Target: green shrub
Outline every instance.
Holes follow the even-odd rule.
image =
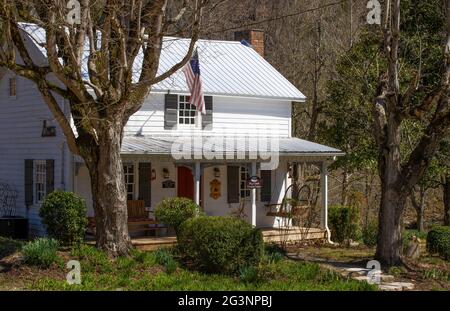
[[[269,264],[274,263],[276,263],[282,260],[285,256],[285,252],[279,245],[275,244],[267,244],[265,247],[264,257],[264,261]]]
[[[450,260],[450,226],[434,226],[427,236],[427,251],[431,254],[438,254],[446,260]]]
[[[176,233],[178,233],[178,230],[181,224],[188,219],[192,218],[199,215],[199,207],[196,203],[189,199],[185,198],[169,198],[164,200],[158,204],[155,210],[155,215],[158,220],[167,225],[174,228]]]
[[[48,268],[54,263],[60,260],[58,256],[57,252],[59,245],[58,240],[44,238],[40,238],[30,242],[23,246],[22,251],[24,258],[25,263],[29,265],[36,266],[43,268]]]
[[[349,239],[358,240],[360,232],[359,223],[359,213],[357,208],[349,206],[344,206],[336,205],[329,208],[329,221],[331,233],[332,234],[331,239],[339,243],[343,243],[349,240]]]
[[[362,229],[362,240],[365,245],[369,247],[373,247],[377,245],[378,230],[378,226],[377,222],[371,221],[366,224]]]
[[[163,249],[162,248],[157,250],[154,253],[156,263],[160,265],[164,266],[165,270],[167,274],[171,274],[177,270],[178,264],[170,251],[171,250]]]
[[[243,267],[249,267],[257,265],[261,261],[264,251],[264,246],[262,234],[259,230],[253,229],[251,225],[240,219],[232,217],[212,217],[200,216],[202,217],[192,218],[188,220],[181,225],[178,239],[180,250],[187,260],[192,262],[195,267],[203,271],[213,273],[234,273]]]
[[[75,194],[70,192],[56,191],[49,194],[45,199],[40,210],[40,215],[47,228],[47,232],[50,237],[56,239],[62,243],[70,245],[74,243],[79,243],[83,241],[87,223],[87,219],[86,215],[87,211],[84,200],[79,197]]]
[[[256,283],[254,282],[258,281],[259,277],[258,269],[252,266],[248,267],[243,267],[239,269],[239,276],[240,280],[244,283]]]

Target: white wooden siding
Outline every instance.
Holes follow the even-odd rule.
[[[213,99],[213,131],[205,131],[205,135],[220,135],[227,136],[231,135],[246,136],[269,136],[290,137],[291,133],[291,102],[274,100],[261,100],[249,98],[227,97],[219,97],[215,96]],[[164,130],[164,94],[151,94],[145,102],[142,108],[130,118],[125,129],[125,135],[132,135],[140,134],[145,135],[168,134],[173,130]],[[191,127],[179,126],[176,132],[180,134],[192,134],[191,130],[198,131]]]
[[[57,137],[41,137],[43,120],[51,121],[51,125],[56,125],[53,116],[42,99],[34,83],[17,76],[17,94],[15,98],[9,98],[9,78],[13,76],[9,71],[0,81],[0,181],[7,183],[15,188],[19,192],[16,204],[20,216],[29,216],[31,234],[40,235],[44,234],[39,215],[39,206],[35,205],[28,209],[25,207],[24,188],[24,159],[42,160],[51,159],[55,161],[54,173],[55,189],[61,189],[66,186],[68,178],[62,171],[63,157],[67,157],[67,151],[63,151],[65,147],[65,140],[61,131],[57,126]]]

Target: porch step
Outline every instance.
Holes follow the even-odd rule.
[[[152,237],[134,238],[132,239],[132,243],[135,248],[139,250],[147,251],[151,251],[156,250],[160,248],[169,247],[176,245],[177,243],[176,237]]]
[[[293,242],[305,240],[322,239],[326,238],[326,231],[321,229],[315,228],[292,228],[280,229],[268,228],[266,229],[262,229],[262,232],[265,242]]]

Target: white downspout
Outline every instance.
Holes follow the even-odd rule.
[[[326,230],[327,242],[330,244],[334,244],[331,240],[331,233],[328,224],[328,173],[326,160],[322,162],[321,173],[321,178],[322,206],[322,210],[321,225],[322,229]]]

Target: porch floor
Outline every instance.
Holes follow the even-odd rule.
[[[290,228],[261,228],[264,240],[266,242],[278,243],[283,242],[296,242],[301,240],[320,239],[326,238],[326,231],[318,228],[308,228],[292,227]],[[155,250],[159,248],[174,246],[177,242],[175,236],[162,236],[160,237],[138,237],[132,238],[132,243],[134,247],[140,250],[148,251]]]

